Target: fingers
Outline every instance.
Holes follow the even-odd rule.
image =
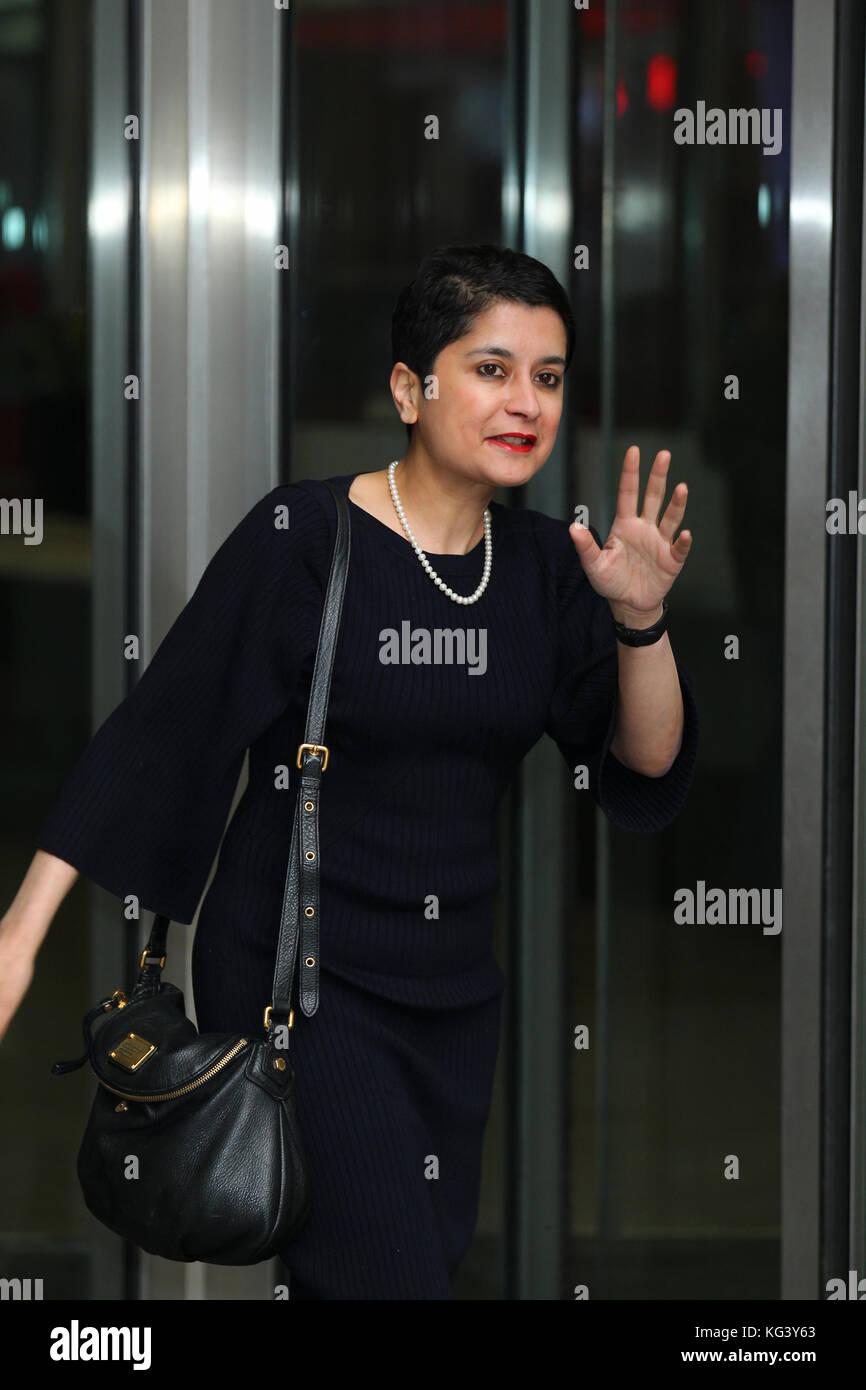
[[[671,547],[671,552],[674,558],[678,563],[682,564],[688,555],[692,545],[692,535],[690,531],[683,530]]]
[[[688,495],[688,489],[686,484],[682,482],[677,484],[659,525],[659,532],[665,540],[671,541],[684,516]],[[691,540],[690,533],[686,532],[681,534],[689,535],[689,544]]]
[[[642,519],[650,521],[655,526],[664,500],[667,475],[671,459],[670,452],[665,450],[656,454],[647,482],[642,513]]]
[[[617,516],[632,517],[637,515],[638,507],[640,476],[640,451],[638,446],[632,444],[626,452],[619,485],[617,503]],[[656,525],[663,504],[668,471],[671,459],[670,451],[662,450],[657,453],[648,476],[641,518]],[[682,508],[666,538],[670,539],[685,508],[685,495],[677,499]]]
[[[688,497],[688,487],[683,481],[676,485],[660,522],[658,518],[664,501],[667,477],[671,459],[671,451],[663,450],[656,454],[647,481],[641,518],[658,526],[660,535],[670,543],[684,516]],[[631,445],[627,450],[623,462],[617,498],[617,516],[627,518],[637,516],[640,481],[640,453],[638,445]],[[679,561],[684,560],[691,546],[691,533],[684,531],[671,548]]]
[[[636,516],[639,491],[639,448],[634,445],[628,448],[625,455],[618,490],[616,515],[623,518]]]
[[[592,551],[599,552],[599,547],[589,528],[573,521],[568,528],[570,535],[579,555],[589,555]]]

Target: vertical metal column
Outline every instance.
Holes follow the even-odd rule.
[[[833,223],[833,68],[835,8],[814,0],[795,0],[792,85],[788,441],[787,472],[783,741],[782,1127],[782,1250],[781,1295],[784,1300],[816,1298],[820,1244],[821,1140],[821,1028],[824,726],[825,573],[830,365],[831,246]]]
[[[113,0],[94,0],[94,166],[89,210],[94,292],[94,525],[97,550],[95,687],[101,719],[124,695],[118,633],[139,633],[141,672],[189,597],[213,552],[249,509],[278,480],[277,419],[279,274],[274,259],[280,232],[280,53],[287,12],[249,0],[141,0],[139,62],[131,87],[141,92],[140,109],[130,111],[125,69],[127,8]],[[270,1297],[279,1273],[271,1264],[245,1269],[169,1262],[142,1255],[137,1263],[143,1298]],[[189,953],[194,929],[173,927],[170,977],[189,988]],[[140,117],[139,160],[131,162],[123,124],[128,114]],[[98,927],[97,957],[119,948],[116,922]],[[140,318],[126,331],[131,290],[140,284]],[[140,400],[124,400],[124,376],[139,375]],[[120,1280],[106,1276],[97,1292],[116,1297]],[[141,458],[128,497],[127,475],[131,451]],[[124,574],[136,599],[129,613],[122,602]],[[139,187],[130,190],[127,169],[140,165]],[[132,414],[134,451],[123,439]],[[132,340],[140,344],[139,361],[129,364]],[[129,224],[137,192],[140,221]],[[123,536],[126,511],[132,520],[132,535]]]
[[[866,566],[863,544],[857,539],[857,641],[856,718],[853,761],[855,770],[853,844],[853,897],[851,1038],[852,1042],[851,1095],[850,1267],[859,1271],[859,1278],[866,1274],[866,874],[863,867],[866,854]],[[857,496],[866,498],[866,181],[865,177],[861,205],[861,242],[860,275],[861,294],[858,357],[860,393],[856,457],[858,461]],[[866,146],[866,123],[864,119],[864,150]]]
[[[510,1191],[517,1205],[511,1212],[509,1299],[560,1299],[566,1296],[561,1274],[568,1219],[567,1184],[563,1161],[566,1150],[565,1070],[569,1059],[569,1021],[566,1014],[564,881],[567,863],[576,850],[564,840],[566,783],[560,751],[547,738],[526,757],[517,780],[515,840],[519,855],[518,900],[509,958],[514,1005],[511,1091]],[[512,155],[506,174],[506,215],[515,231],[522,224],[522,250],[545,263],[567,289],[570,281],[572,219],[570,65],[576,11],[528,0],[522,32],[525,63],[518,90],[526,94],[518,135],[522,158]],[[525,487],[524,505],[562,518],[569,514],[568,417],[564,410],[556,446],[543,469]],[[515,198],[515,182],[522,166],[523,182]]]
[[[132,196],[129,147],[123,137],[123,120],[128,108],[127,61],[129,42],[126,6],[111,0],[93,0],[91,132],[92,161],[88,193],[87,223],[92,332],[90,349],[93,567],[92,723],[95,730],[127,693],[126,674],[119,656],[121,635],[129,630],[131,601],[129,548],[127,544],[129,439],[127,406],[123,398],[122,383],[129,343],[129,273]],[[126,977],[126,949],[117,904],[104,892],[95,893],[91,930],[92,998],[104,992],[106,969],[119,981]],[[89,1224],[93,1252],[91,1286],[94,1299],[115,1298],[124,1287],[125,1244],[93,1218]]]
[[[857,668],[857,575],[860,535],[832,538],[827,547],[826,715],[822,1023],[822,1160],[820,1297],[824,1297],[829,1279],[847,1278],[850,1262],[852,1123],[852,978],[855,854],[854,823],[857,779],[854,753],[858,713],[855,701]],[[828,496],[848,499],[860,480],[857,450],[862,383],[860,373],[860,314],[862,298],[862,239],[864,67],[864,10],[858,0],[841,0],[836,10],[834,82],[834,200]]]
[[[616,1212],[611,1174],[614,1169],[614,1149],[611,1120],[611,826],[606,816],[597,808],[595,863],[596,895],[596,937],[594,1074],[596,1083],[595,1142],[596,1174],[596,1287],[590,1291],[591,1297],[610,1297],[610,1255],[616,1235]],[[591,487],[599,499],[602,537],[615,516],[616,500],[605,463],[612,458],[616,425],[616,223],[618,33],[619,21],[618,0],[606,0],[605,15],[603,84],[603,128],[601,238],[601,291],[600,470]]]

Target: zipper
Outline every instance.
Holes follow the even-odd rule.
[[[144,1095],[125,1092],[118,1089],[99,1079],[99,1084],[108,1090],[124,1099],[145,1102],[151,1102],[176,1098],[186,1094],[204,1084],[228,1064],[249,1041],[245,1038],[241,1038],[219,1061],[212,1066],[198,1079],[172,1091],[154,1095]]]

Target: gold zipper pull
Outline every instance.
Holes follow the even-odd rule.
[[[171,1091],[147,1095],[124,1092],[97,1077],[99,1084],[112,1093],[126,1100],[150,1103],[177,1098],[186,1095],[203,1085],[226,1066],[250,1041],[242,1037],[227,1053],[195,1080]]]

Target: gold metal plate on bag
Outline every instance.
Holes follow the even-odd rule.
[[[139,1035],[131,1032],[110,1054],[111,1059],[131,1072],[137,1070],[156,1050],[156,1045]]]

